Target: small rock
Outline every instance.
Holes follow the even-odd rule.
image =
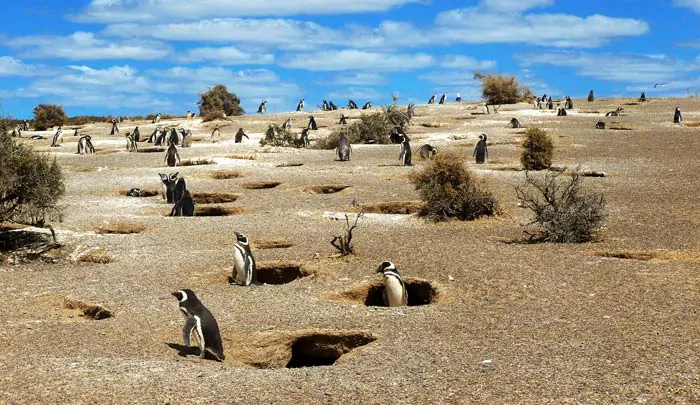
[[[449,281],[453,281],[455,280],[453,276],[449,275],[448,274],[448,279]]]
[[[481,362],[483,363],[480,364],[487,366],[492,364],[492,360],[488,359]]]

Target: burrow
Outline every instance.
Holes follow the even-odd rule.
[[[195,193],[191,195],[196,204],[212,204],[231,203],[237,201],[240,197],[239,195],[226,193]]]
[[[256,268],[255,277],[258,283],[264,284],[277,285],[287,284],[299,279],[314,275],[316,272],[309,269],[301,263],[292,261],[261,261],[256,263]],[[233,282],[232,277],[228,276],[229,283]]]
[[[119,194],[123,196],[134,197],[152,197],[157,196],[161,193],[160,192],[159,190],[151,189],[139,189],[138,193],[134,192],[130,193],[133,189],[131,190],[122,190]]]
[[[295,244],[285,239],[273,239],[257,240],[253,241],[253,246],[252,244],[253,249],[261,249],[265,250],[270,249],[284,249],[289,248],[295,246]]]
[[[195,207],[195,216],[200,217],[219,217],[226,216],[239,215],[243,214],[247,212],[244,208],[240,207],[233,207],[211,206],[201,206],[199,205]]]
[[[339,331],[312,330],[308,331],[272,333],[238,334],[222,334],[222,341],[227,364],[245,365],[251,367],[261,369],[275,369],[329,366],[342,362],[358,353],[353,351],[376,340],[376,336],[364,331]],[[169,343],[170,347],[177,350],[181,356],[192,355],[198,355],[199,349],[195,347],[186,347],[180,344]]]
[[[273,181],[258,181],[256,182],[252,182],[244,183],[240,184],[241,189],[242,188],[254,190],[263,189],[269,189],[274,188],[282,184],[281,182]]]
[[[407,291],[408,301],[408,306],[420,306],[438,303],[440,299],[440,294],[439,289],[430,282],[426,280],[415,278],[406,278],[404,281]],[[383,280],[377,280],[360,286],[351,290],[341,293],[340,296],[343,299],[362,303],[366,306],[386,306],[383,299],[384,285]]]
[[[86,319],[93,320],[101,320],[113,317],[112,312],[100,305],[88,303],[70,298],[66,297],[63,302],[63,308],[74,311],[80,316]]]
[[[394,201],[390,202],[383,202],[372,204],[362,204],[361,206],[362,210],[366,213],[389,214],[414,214],[420,212],[424,205],[421,201]]]
[[[302,190],[313,194],[330,194],[337,193],[351,186],[339,184],[330,184],[326,185],[312,185],[304,187]]]

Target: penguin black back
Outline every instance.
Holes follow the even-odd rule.
[[[178,300],[181,313],[187,318],[183,330],[183,338],[185,345],[189,346],[191,334],[195,334],[199,342],[200,352],[200,358],[204,358],[207,352],[213,355],[217,361],[223,361],[225,358],[222,341],[219,328],[215,318],[209,310],[204,306],[191,289],[184,289],[171,293]]]

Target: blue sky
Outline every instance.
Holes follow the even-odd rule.
[[[391,103],[391,92],[400,92],[400,103],[425,103],[433,93],[448,93],[452,101],[458,91],[466,101],[479,99],[479,83],[473,79],[474,71],[515,75],[537,94],[583,97],[593,88],[598,96],[637,96],[644,89],[649,97],[682,96],[700,91],[700,0],[590,0],[584,1],[538,0],[186,0],[27,0],[6,2],[0,36],[0,94],[2,113],[30,119],[34,106],[41,103],[61,104],[69,115],[145,114],[158,112],[176,114],[195,109],[199,93],[216,84],[224,84],[241,98],[245,111],[253,114],[262,99],[268,100],[268,111],[292,111],[300,97],[305,97],[308,105],[318,105],[324,98],[344,106],[348,99],[378,105]],[[667,83],[664,88],[653,89],[654,83]]]

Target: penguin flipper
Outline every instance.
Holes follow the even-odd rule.
[[[196,321],[194,317],[188,317],[183,328],[183,339],[185,346],[190,346],[190,338],[192,331],[196,326]]]

